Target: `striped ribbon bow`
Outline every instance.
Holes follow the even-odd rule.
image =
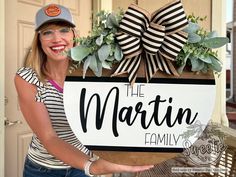
[[[156,11],[152,14],[150,14],[145,10],[137,6],[138,5],[131,4],[128,9],[125,13],[123,17],[119,26],[121,32],[116,34],[116,38],[122,50],[124,57],[119,64],[118,68],[116,70],[112,75],[113,76],[119,75],[124,73],[128,73],[128,79],[132,86],[135,81],[137,76],[137,72],[139,68],[142,58],[145,60],[145,74],[147,82],[152,78],[155,73],[159,70],[163,71],[171,75],[178,75],[176,70],[171,61],[175,60],[177,56],[187,40],[187,33],[180,30],[184,29],[188,24],[188,23],[182,4],[179,0],[177,0],[167,5]]]

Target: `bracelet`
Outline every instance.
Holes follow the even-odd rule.
[[[90,174],[90,167],[93,162],[99,159],[98,158],[97,156],[93,156],[93,157],[89,159],[86,163],[84,167],[85,174],[90,177],[93,177],[95,175]]]

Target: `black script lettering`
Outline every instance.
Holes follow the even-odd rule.
[[[130,118],[132,113],[133,107],[131,106],[127,107],[120,108],[122,109],[119,111],[119,120],[122,122],[126,122],[124,121],[129,119],[130,120]],[[123,119],[122,120],[123,114],[125,114]],[[130,121],[128,121],[126,121],[130,123],[128,124],[131,124]]]
[[[185,115],[186,115],[186,124],[192,124],[195,120],[198,114],[197,112],[193,119],[191,116],[191,109],[188,108],[184,110],[181,107],[178,111],[176,117],[173,117],[172,112],[172,105],[165,106],[166,99],[161,99],[161,95],[157,95],[156,98],[148,103],[149,107],[153,103],[153,112],[151,117],[147,117],[147,111],[142,109],[144,104],[141,102],[136,103],[135,107],[130,106],[124,107],[118,110],[119,102],[119,95],[120,95],[118,86],[111,88],[106,97],[103,105],[101,105],[101,99],[99,94],[96,93],[86,100],[88,100],[87,106],[85,103],[86,92],[86,88],[82,88],[80,96],[80,119],[83,132],[87,132],[87,122],[89,110],[95,109],[95,123],[97,130],[101,130],[103,123],[106,109],[112,109],[108,111],[113,111],[112,116],[112,130],[115,137],[119,137],[117,126],[118,122],[116,121],[125,122],[129,126],[133,125],[137,118],[141,121],[141,125],[143,129],[148,129],[150,125],[154,122],[156,126],[161,126],[165,122],[168,127],[173,127],[177,122],[181,125]],[[109,98],[114,96],[114,100],[113,105],[109,105],[107,108]],[[159,109],[165,110],[166,107],[166,111],[163,116],[159,116]],[[174,98],[169,97],[168,101],[170,105]],[[95,101],[96,104],[94,108],[91,105],[92,101]],[[171,140],[166,140],[170,144]],[[119,111],[119,115],[118,112]]]
[[[162,122],[162,124],[165,119],[166,119],[167,126],[169,127],[173,127],[174,126],[176,121],[178,120],[176,118],[173,124],[171,124],[171,118],[172,106],[168,106],[167,109],[166,116],[165,114],[164,118]],[[172,97],[169,98],[169,103],[172,103]]]
[[[165,100],[161,100],[161,99],[160,95],[157,95],[155,100],[149,102],[149,106],[150,105],[154,103],[154,110],[151,119],[147,125],[145,126],[148,127],[149,127],[154,118],[154,120],[155,124],[159,126],[162,125],[165,120],[168,127],[173,127],[178,121],[178,124],[182,124],[183,119],[185,114],[187,114],[186,119],[186,123],[190,125],[191,124],[196,120],[198,113],[195,114],[194,118],[191,117],[191,109],[187,108],[184,111],[183,108],[181,108],[179,109],[175,119],[172,118],[172,106],[169,105],[167,108],[166,113],[163,119],[161,121],[159,117],[159,111],[160,103],[164,103],[167,101]],[[171,104],[173,100],[173,99],[171,96],[169,99],[169,103]]]
[[[86,90],[84,87],[81,91],[80,100],[80,118],[83,131],[83,132],[87,132],[87,119],[90,106],[91,102],[92,102],[93,98],[96,98],[96,106],[96,127],[98,130],[101,129],[103,122],[106,108],[109,97],[113,91],[114,89],[115,93],[115,98],[113,110],[112,128],[114,136],[116,137],[118,136],[117,125],[117,115],[119,99],[119,90],[117,87],[113,87],[109,92],[105,100],[104,105],[101,113],[101,103],[100,96],[97,94],[93,94],[89,100],[86,110],[86,114],[85,111],[85,100]]]
[[[191,109],[187,108],[184,110],[182,109],[184,108],[180,108],[177,115],[177,119],[179,124],[183,123],[182,122],[183,116],[184,118],[185,113],[187,113],[186,119],[186,123],[190,125],[194,122],[197,117],[198,113],[197,112],[192,120],[191,119]]]
[[[126,107],[121,108],[121,110],[119,112],[119,119],[121,122],[125,122],[126,120],[127,125],[132,126],[135,121],[139,113],[140,115],[141,113],[141,120],[146,119],[146,111],[142,110],[144,111],[141,111],[143,104],[140,102],[138,102],[135,107],[135,111],[136,113],[133,118],[132,120],[132,113],[133,107],[129,106],[128,108]],[[123,114],[125,111],[125,115],[123,119]]]
[[[142,122],[143,127],[144,125],[146,129],[147,128],[150,126],[150,125],[153,119],[154,119],[156,125],[160,125],[164,122],[160,123],[159,123],[158,119],[159,111],[159,106],[161,102],[166,102],[166,100],[161,100],[160,97],[161,99],[160,95],[157,95],[155,100],[149,102],[149,104],[150,106],[153,102],[154,104],[153,114],[151,118],[151,119],[147,125],[144,124],[146,124],[145,120],[144,122]]]

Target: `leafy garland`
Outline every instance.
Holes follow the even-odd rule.
[[[212,49],[220,48],[229,42],[229,39],[225,37],[218,37],[216,31],[208,32],[199,26],[198,22],[206,19],[206,17],[202,18],[198,17],[195,17],[194,15],[190,15],[186,18],[188,18],[189,24],[187,28],[182,31],[184,31],[188,33],[188,40],[187,42],[182,49],[177,57],[176,64],[179,68],[178,67],[178,72],[181,74],[183,70],[186,66],[190,66],[191,67],[191,71],[196,72],[201,72],[206,73],[209,71],[214,71],[218,73],[221,72],[222,68],[222,64],[220,60],[218,58],[217,51],[213,51]]]
[[[109,13],[104,11],[101,11],[96,15],[97,19],[93,24],[93,27],[90,36],[76,39],[80,45],[73,48],[67,54],[76,62],[73,66],[73,68],[78,68],[82,62],[84,63],[83,68],[83,77],[85,77],[86,72],[89,67],[92,70],[96,76],[100,77],[102,74],[102,68],[111,69],[114,64],[119,62],[123,58],[123,54],[120,47],[115,39],[115,34],[118,30],[119,24],[124,14],[124,13],[121,9],[117,14],[113,13]]]
[[[93,24],[92,32],[90,32],[90,36],[76,39],[80,45],[73,48],[68,52],[68,56],[75,61],[72,68],[75,69],[79,67],[82,62],[83,64],[83,77],[85,77],[87,69],[90,68],[94,73],[98,77],[102,76],[102,68],[111,69],[113,64],[117,63],[123,58],[123,54],[115,38],[115,33],[118,32],[120,22],[124,14],[124,10],[120,10],[117,14],[101,11],[96,15],[97,19]],[[189,68],[193,72],[201,72],[206,73],[209,71],[213,71],[217,73],[221,72],[222,68],[222,64],[217,55],[217,51],[212,50],[223,46],[229,42],[229,39],[225,37],[218,37],[216,31],[208,32],[202,28],[200,26],[198,23],[206,18],[195,17],[194,15],[189,15],[188,18],[189,24],[187,28],[182,30],[188,33],[188,40],[182,49],[177,57],[175,64],[177,68],[178,73],[181,74],[185,68]]]

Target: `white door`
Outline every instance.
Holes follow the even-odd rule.
[[[80,36],[86,36],[91,28],[91,11],[92,5],[91,0],[5,0],[5,49],[5,94],[7,103],[5,106],[5,115],[7,119],[5,129],[5,177],[22,177],[22,171],[24,159],[32,134],[30,129],[24,119],[19,108],[18,103],[17,96],[14,85],[14,77],[18,68],[21,67],[26,53],[31,43],[34,33],[34,16],[38,9],[43,6],[50,3],[55,3],[64,5],[70,9],[74,17]]]

